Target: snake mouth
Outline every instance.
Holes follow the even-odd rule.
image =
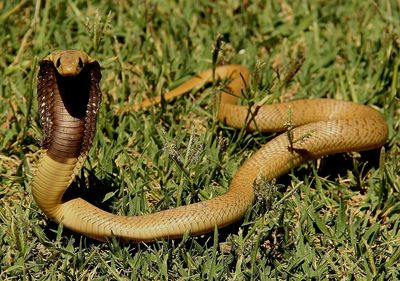
[[[43,60],[40,64],[38,76],[38,97],[40,121],[43,129],[43,134],[42,147],[45,149],[56,159],[60,161],[65,158],[78,157],[87,152],[91,144],[95,131],[96,121],[101,99],[101,94],[99,83],[101,78],[99,62],[94,61],[85,65],[79,73],[73,76],[66,76],[59,74],[56,67],[52,61],[48,60]]]

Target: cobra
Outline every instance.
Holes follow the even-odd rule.
[[[126,241],[136,242],[178,238],[186,234],[199,235],[228,225],[241,219],[255,200],[253,186],[255,179],[261,175],[270,180],[279,177],[301,163],[327,155],[337,153],[368,150],[380,147],[386,142],[388,131],[386,122],[380,113],[370,107],[346,101],[328,99],[296,100],[278,104],[251,107],[238,105],[237,100],[249,79],[249,69],[239,65],[229,65],[217,67],[214,72],[215,78],[230,78],[228,87],[232,93],[220,92],[218,118],[221,122],[233,127],[266,132],[283,132],[288,129],[285,124],[288,119],[288,112],[291,111],[291,122],[294,127],[291,131],[294,141],[290,150],[287,134],[281,134],[266,144],[244,162],[232,178],[227,192],[212,199],[155,213],[138,216],[120,216],[101,210],[79,197],[69,199],[62,197],[84,162],[93,140],[101,97],[99,84],[101,77],[100,64],[81,51],[65,50],[53,52],[41,62],[38,77],[38,99],[40,118],[43,129],[42,156],[39,160],[31,185],[33,197],[40,208],[48,217],[74,231],[96,239],[104,241],[114,236]],[[166,101],[211,81],[213,77],[213,70],[205,70],[165,95]],[[135,109],[148,107],[160,100],[146,100]],[[252,121],[247,123],[250,109]]]

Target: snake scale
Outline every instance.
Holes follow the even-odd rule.
[[[327,155],[341,152],[370,150],[382,146],[386,141],[388,132],[387,125],[381,114],[370,107],[350,102],[330,99],[296,100],[278,104],[260,106],[254,106],[250,109],[253,117],[253,121],[247,124],[246,130],[259,130],[263,132],[284,132],[287,128],[288,112],[291,111],[292,132],[294,140],[302,140],[293,143],[293,147],[289,150],[289,140],[286,134],[281,134],[266,144],[244,162],[233,177],[226,193],[208,200],[155,213],[138,216],[119,216],[103,211],[79,197],[69,199],[62,197],[84,162],[93,140],[101,97],[99,84],[101,77],[100,64],[81,51],[64,50],[54,52],[41,61],[38,76],[37,88],[40,119],[43,129],[42,155],[39,160],[31,185],[33,197],[40,208],[48,217],[74,231],[99,240],[104,241],[114,236],[125,241],[139,242],[182,237],[184,234],[199,235],[230,224],[241,219],[255,199],[253,185],[256,178],[261,175],[269,179],[276,178],[304,162]],[[233,95],[221,91],[219,101],[218,120],[230,126],[240,129],[244,126],[249,115],[249,107],[237,105],[236,101],[249,79],[249,71],[239,64],[216,67],[214,74],[216,78],[231,78],[228,86]],[[211,81],[213,77],[213,70],[206,70],[165,95],[166,101]],[[150,106],[160,100],[146,100],[136,109]]]

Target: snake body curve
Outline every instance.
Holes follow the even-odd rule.
[[[235,104],[236,100],[249,78],[249,71],[245,67],[238,65],[231,65],[216,67],[214,75],[212,69],[204,71],[165,95],[166,101],[212,80],[213,75],[220,78],[230,77],[229,89],[233,94],[221,93],[218,115],[219,120],[232,127],[269,132],[284,132],[287,128],[288,114],[290,110],[293,136],[293,146],[290,150],[287,134],[281,134],[266,144],[249,158],[238,170],[234,176],[226,193],[209,200],[156,213],[130,217],[111,214],[96,207],[81,198],[66,199],[62,196],[83,164],[92,142],[101,96],[99,84],[101,77],[99,64],[82,51],[54,51],[41,62],[38,77],[38,98],[40,118],[44,134],[42,146],[43,155],[39,160],[37,169],[31,184],[33,197],[43,212],[51,219],[74,231],[102,241],[114,236],[126,241],[134,242],[176,238],[185,234],[198,235],[211,231],[216,227],[223,227],[242,218],[255,199],[253,188],[254,180],[261,175],[269,179],[276,178],[303,162],[330,154],[352,151],[370,150],[382,146],[387,139],[388,129],[385,121],[379,112],[369,107],[351,102],[327,99],[305,100],[297,100],[273,105],[255,106],[251,108],[253,119],[248,125],[249,108]],[[144,108],[160,101],[158,100],[146,100],[137,108]]]

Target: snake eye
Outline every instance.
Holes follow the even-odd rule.
[[[61,64],[61,60],[59,57],[56,62],[56,68],[59,68]]]
[[[81,58],[79,58],[78,64],[80,68],[83,68],[84,66],[83,62]]]

